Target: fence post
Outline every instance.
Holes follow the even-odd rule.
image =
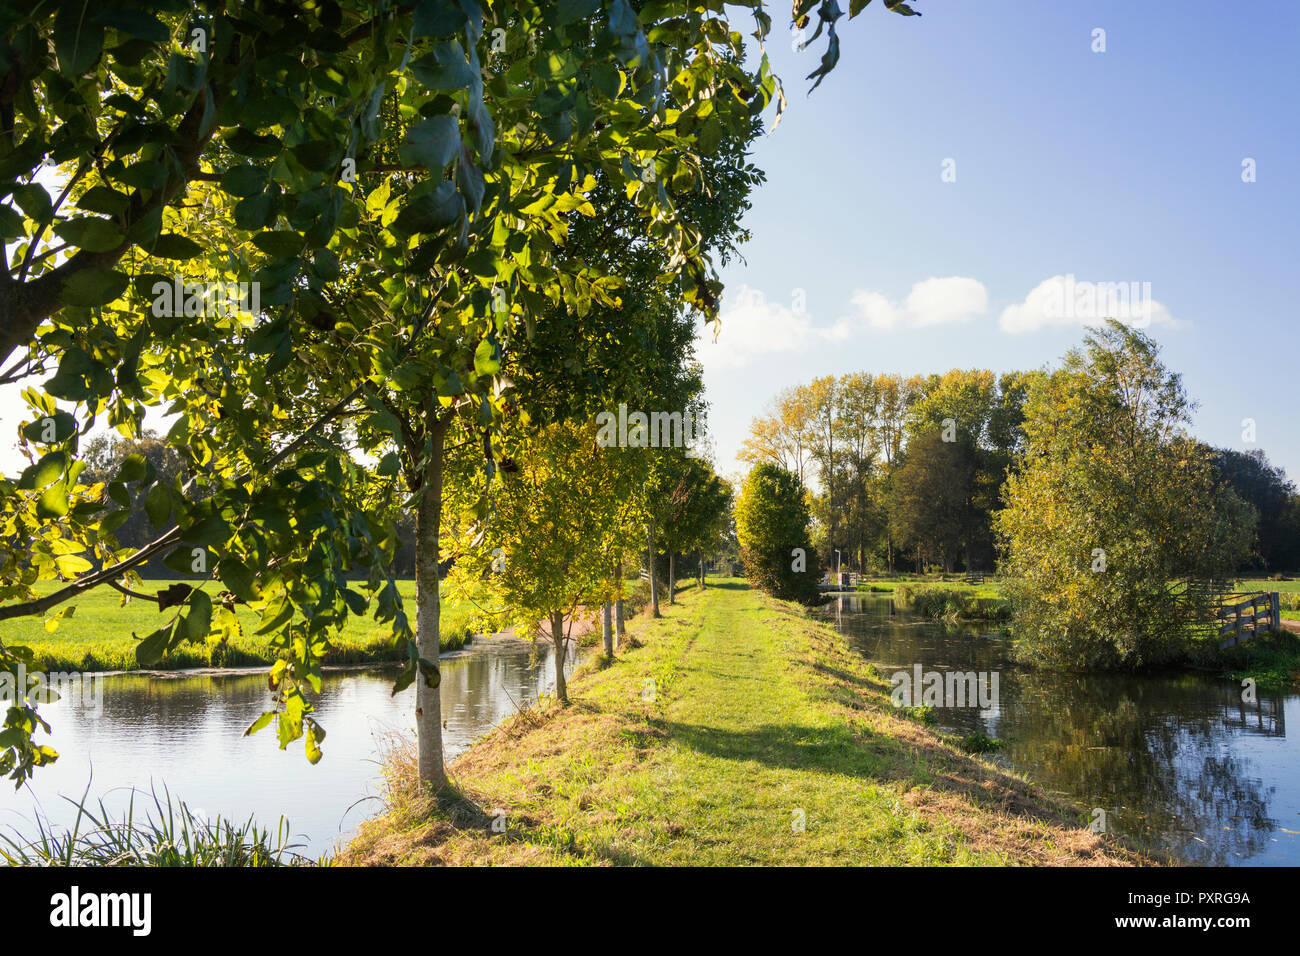
[[[1281,628],[1280,621],[1280,592],[1272,592],[1270,596],[1271,598],[1271,604],[1270,631],[1274,633],[1279,632]]]

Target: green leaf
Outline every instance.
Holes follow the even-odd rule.
[[[185,236],[174,234],[162,234],[156,239],[149,250],[150,254],[156,257],[179,260],[186,260],[199,256],[203,251],[203,246]]]
[[[91,307],[107,304],[117,299],[125,290],[129,282],[128,276],[116,271],[87,268],[74,273],[63,282],[62,296],[65,303],[72,306]]]
[[[203,590],[195,590],[190,594],[189,605],[189,612],[185,618],[186,634],[189,640],[195,643],[205,641],[211,630],[212,610],[212,603],[210,598]]]
[[[47,192],[37,183],[16,186],[13,191],[13,197],[28,218],[40,222],[48,222],[53,214],[52,203]]]
[[[157,482],[149,490],[145,499],[145,508],[147,516],[154,528],[162,528],[166,523],[170,515],[172,506],[170,492],[167,486],[161,482]]]
[[[278,715],[276,711],[265,711],[256,720],[252,722],[244,732],[243,736],[250,736],[269,726]]]
[[[431,36],[436,37],[450,36],[458,32],[464,27],[466,20],[465,14],[460,5],[450,0],[420,0],[416,7],[413,26],[415,37]]]
[[[447,115],[438,115],[422,121],[411,128],[399,150],[399,156],[404,164],[422,166],[434,171],[441,170],[457,156],[461,147],[459,124],[454,117]]]
[[[43,456],[39,461],[25,469],[19,481],[18,488],[25,490],[38,490],[44,488],[62,477],[67,468],[68,460],[67,455],[61,451],[52,451]]]
[[[164,43],[171,37],[168,27],[152,15],[144,11],[119,9],[100,12],[94,18],[97,23],[139,39],[157,43]]]
[[[66,77],[76,77],[88,71],[98,59],[102,51],[104,38],[104,28],[90,18],[88,5],[68,3],[63,5],[56,19],[53,36],[59,71]]]
[[[225,586],[242,602],[250,602],[257,598],[254,576],[243,562],[236,558],[228,556],[221,559],[218,564],[218,576]]]
[[[37,516],[42,519],[61,518],[67,514],[69,506],[65,482],[61,480],[48,487],[37,502]]]
[[[500,369],[500,361],[497,355],[497,351],[493,343],[487,339],[483,339],[478,345],[475,352],[475,374],[481,376],[488,376],[496,374]]]
[[[242,198],[256,195],[262,192],[266,184],[266,177],[262,170],[252,165],[241,165],[232,168],[223,173],[220,182],[221,188],[228,194]]]
[[[299,233],[289,230],[263,231],[253,238],[254,245],[260,250],[274,259],[287,259],[299,253],[304,245],[304,239]]]
[[[129,204],[129,197],[124,193],[107,186],[93,186],[85,192],[77,201],[78,208],[84,211],[109,215],[118,215],[125,211]]]
[[[106,252],[117,248],[125,242],[126,236],[115,224],[108,220],[91,217],[85,217],[57,223],[53,229],[54,233],[69,244],[90,252]]]
[[[134,453],[124,458],[119,469],[118,480],[122,482],[133,482],[142,479],[148,473],[147,460],[142,454]]]
[[[177,622],[174,620],[159,628],[136,645],[135,654],[137,661],[141,666],[148,667],[155,665],[161,660],[168,647],[171,636]]]

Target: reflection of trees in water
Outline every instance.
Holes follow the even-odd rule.
[[[1226,751],[1232,737],[1242,735],[1284,736],[1283,697],[1263,697],[1255,704],[1243,703],[1236,685],[1196,675],[1149,676],[1083,675],[1006,668],[1004,642],[880,616],[843,614],[840,626],[850,641],[866,658],[890,665],[882,669],[887,680],[891,666],[1001,671],[999,712],[985,715],[974,709],[938,711],[941,726],[963,733],[984,732],[1007,742],[1003,756],[1046,789],[1065,792],[1086,809],[1104,807],[1110,828],[1146,847],[1174,853],[1189,864],[1218,864],[1244,861],[1266,849],[1276,824],[1268,809],[1277,788],[1264,785],[1247,761]]]
[[[1140,677],[1019,672],[1015,684],[1002,694],[1010,758],[1047,786],[1069,792],[1087,806],[1106,808],[1111,829],[1149,847],[1172,851],[1189,863],[1225,863],[1250,857],[1265,848],[1274,827],[1267,805],[1276,788],[1262,786],[1243,759],[1224,752],[1229,736],[1228,704],[1236,721],[1236,702],[1224,696],[1220,682],[1192,676]],[[1281,711],[1281,701],[1273,700],[1251,706],[1274,714]]]

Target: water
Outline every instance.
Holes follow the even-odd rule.
[[[1108,830],[1122,834],[1136,845],[1195,865],[1300,865],[1300,744],[1286,727],[1300,728],[1300,694],[1259,691],[1257,704],[1243,704],[1241,684],[1209,675],[1182,673],[1148,676],[1078,675],[1010,668],[1005,638],[889,614],[889,598],[834,596],[821,612],[885,678],[920,663],[925,671],[999,672],[999,700],[985,712],[974,708],[935,708],[939,728],[965,735],[981,733],[1005,742],[994,759],[1090,811],[1103,808]]]
[[[47,741],[61,754],[53,765],[40,769],[22,790],[0,787],[0,826],[29,834],[36,809],[58,826],[70,824],[76,812],[60,795],[80,798],[89,782],[91,801],[103,797],[108,808],[125,808],[134,786],[137,808],[152,807],[151,786],[161,795],[164,789],[210,819],[218,815],[241,823],[251,816],[272,830],[283,814],[306,853],[315,857],[343,842],[362,820],[380,811],[380,755],[398,733],[413,737],[414,689],[391,696],[394,670],[326,672],[315,716],[327,731],[323,759],[314,767],[305,760],[302,739],[279,751],[273,725],[248,738],[240,736],[270,701],[265,672],[151,677],[128,675],[97,678],[103,688],[101,712],[96,715],[92,693],[40,706],[54,733]],[[500,637],[481,641],[440,661],[444,745],[449,761],[508,716],[555,688],[551,646]],[[571,644],[566,669],[572,671],[578,652]]]

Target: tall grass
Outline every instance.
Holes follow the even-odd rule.
[[[67,867],[78,866],[132,867],[249,867],[309,865],[313,862],[299,852],[304,845],[291,843],[288,821],[282,816],[275,832],[257,825],[252,818],[238,826],[219,817],[210,822],[196,816],[183,801],[175,801],[165,788],[163,798],[151,790],[153,808],[137,819],[134,790],[124,817],[114,818],[100,800],[95,810],[88,806],[86,794],[78,801],[64,797],[78,809],[71,828],[56,828],[38,813],[35,838],[26,837],[13,828],[13,834],[0,833],[0,864],[11,866]]]
[[[935,620],[953,621],[964,620],[975,620],[997,622],[1006,621],[1010,617],[1008,605],[1002,599],[978,596],[970,590],[933,586],[914,587],[907,585],[899,585],[894,590],[894,597],[898,605],[920,616]]]

